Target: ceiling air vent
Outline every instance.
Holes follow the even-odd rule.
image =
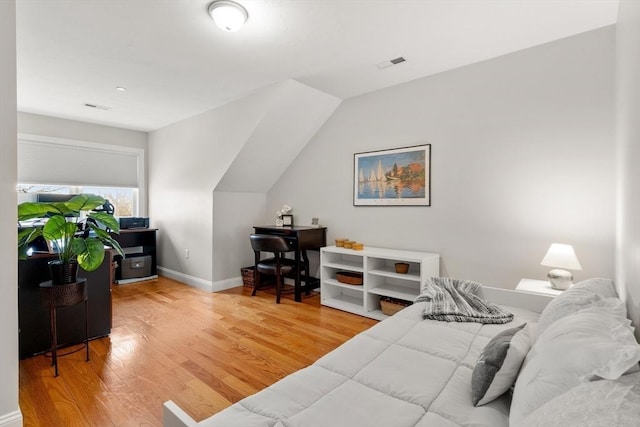
[[[393,59],[382,62],[376,65],[380,70],[382,70],[401,63],[405,62],[407,60],[403,57],[398,57]]]
[[[104,110],[111,110],[111,107],[96,104],[86,103],[83,105],[90,108],[92,108]]]

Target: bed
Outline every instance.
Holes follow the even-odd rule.
[[[478,295],[497,304],[513,314],[513,320],[504,324],[484,324],[473,322],[446,322],[423,319],[426,302],[418,302],[354,337],[310,366],[288,376],[269,387],[200,422],[196,422],[171,401],[164,403],[164,427],[208,426],[277,427],[342,427],[509,426],[557,425],[560,419],[564,425],[636,425],[640,411],[640,376],[637,372],[640,359],[640,347],[635,339],[622,302],[617,298],[611,280],[593,279],[575,286],[555,299],[542,295],[483,287]],[[602,393],[613,396],[611,402],[602,402]],[[567,405],[576,410],[568,417]],[[608,423],[615,415],[617,424]],[[587,424],[584,407],[590,416]]]

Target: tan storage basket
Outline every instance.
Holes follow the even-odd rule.
[[[388,297],[380,297],[380,303],[383,314],[390,316],[396,313],[406,307],[412,304],[411,302],[396,299]]]
[[[352,285],[363,285],[363,277],[362,273],[345,271],[341,271],[336,273],[336,279],[341,283]]]

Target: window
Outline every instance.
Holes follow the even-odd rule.
[[[50,195],[71,195],[83,193],[90,193],[98,195],[108,200],[115,208],[114,215],[118,217],[134,216],[138,216],[138,190],[134,188],[102,187],[78,186],[52,185],[28,184],[19,184],[17,190],[19,194],[18,199],[19,203],[27,201],[37,201],[39,196]],[[46,200],[46,197],[40,197]]]
[[[82,193],[92,193],[102,196],[115,206],[115,215],[120,217],[146,215],[145,149],[117,145],[24,134],[18,134],[18,202],[35,201],[39,199],[60,199],[54,195],[72,195]]]

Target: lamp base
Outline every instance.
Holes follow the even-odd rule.
[[[566,290],[572,285],[573,277],[569,271],[561,269],[552,269],[547,275],[553,289],[562,290]]]

